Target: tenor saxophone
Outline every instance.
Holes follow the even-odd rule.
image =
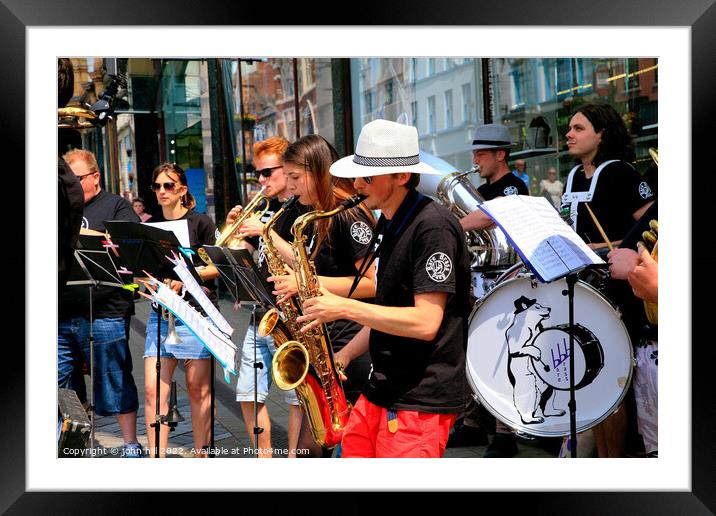
[[[332,346],[324,324],[320,324],[314,328],[302,334],[302,342],[290,341],[283,343],[276,352],[272,364],[272,375],[277,386],[283,390],[296,389],[298,400],[304,414],[307,418],[313,438],[320,445],[327,448],[335,447],[340,441],[351,409],[335,370]],[[295,270],[298,286],[298,295],[301,303],[308,299],[321,295],[314,263],[307,257],[305,229],[316,220],[333,216],[360,203],[365,197],[359,195],[345,201],[335,209],[328,211],[312,211],[297,218],[292,227],[294,239],[292,245],[295,261]]]

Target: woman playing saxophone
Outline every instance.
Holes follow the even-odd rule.
[[[306,228],[306,255],[315,263],[315,270],[320,287],[340,296],[348,296],[350,290],[361,263],[368,252],[375,221],[369,209],[359,205],[330,217],[319,218]],[[329,172],[329,166],[339,158],[335,150],[323,137],[316,135],[308,135],[293,143],[284,154],[284,172],[287,178],[289,193],[298,196],[298,202],[315,210],[325,212],[333,210],[356,194],[351,181],[332,177]],[[348,402],[355,403],[370,369],[370,357],[366,354],[360,358],[351,362],[348,373],[349,380],[342,385]],[[340,320],[326,327],[334,352],[339,350],[360,330],[360,326],[350,321]],[[298,294],[299,290],[295,274],[291,270],[288,274],[269,277],[276,287],[274,293],[281,299]],[[351,297],[369,299],[375,294],[374,270],[371,266],[360,280]],[[311,449],[311,457],[329,454],[314,442],[306,417],[303,423],[298,447]],[[295,266],[293,251],[282,242],[273,240],[285,263]]]

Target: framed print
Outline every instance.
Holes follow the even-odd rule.
[[[281,503],[306,503],[313,491],[340,491],[349,508],[366,512],[372,510],[360,491],[408,491],[410,496],[449,498],[451,491],[474,492],[474,500],[505,501],[504,490],[519,510],[577,513],[707,514],[716,510],[714,404],[708,379],[716,356],[707,328],[711,303],[696,293],[712,291],[715,260],[708,256],[706,221],[710,221],[709,201],[705,199],[707,174],[713,167],[705,158],[713,133],[714,46],[710,37],[716,28],[716,9],[712,0],[655,8],[650,2],[583,2],[520,5],[513,1],[490,7],[489,12],[462,5],[417,5],[409,2],[357,9],[349,25],[317,24],[309,13],[284,13],[297,25],[281,26],[267,23],[257,5],[241,6],[215,0],[191,7],[169,2],[121,2],[101,7],[65,0],[46,6],[35,1],[1,0],[0,13],[4,44],[0,49],[3,81],[0,122],[8,155],[15,157],[21,174],[7,174],[8,197],[20,197],[16,184],[24,177],[24,240],[26,252],[20,265],[26,279],[22,286],[16,264],[10,270],[12,292],[25,292],[25,348],[7,339],[9,355],[3,377],[6,423],[0,430],[0,443],[4,443],[0,509],[11,514],[36,513],[63,507],[69,512],[93,513],[126,505],[138,509],[150,503],[185,503],[180,491],[294,491]],[[54,393],[43,392],[53,387],[55,306],[54,273],[40,264],[54,263],[56,214],[37,206],[55,206],[47,168],[54,166],[55,59],[64,56],[121,57],[235,57],[240,55],[287,57],[442,56],[477,57],[648,56],[658,58],[660,95],[658,116],[664,197],[662,291],[670,292],[661,309],[667,343],[661,361],[670,360],[659,388],[665,407],[659,422],[667,444],[649,472],[648,459],[617,459],[568,461],[445,459],[429,463],[381,461],[317,461],[267,464],[263,461],[175,461],[156,466],[148,461],[118,461],[97,465],[55,458],[52,441]]]

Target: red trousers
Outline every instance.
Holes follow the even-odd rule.
[[[437,414],[405,410],[401,410],[393,413],[368,401],[364,396],[360,396],[352,411],[344,432],[341,449],[341,458],[359,457],[410,458],[439,458],[443,455],[450,430],[457,418],[457,414]],[[389,417],[394,420],[389,426]]]

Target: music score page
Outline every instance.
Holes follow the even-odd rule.
[[[548,282],[566,275],[587,265],[605,263],[586,244],[569,225],[564,222],[551,204],[545,198],[519,195],[509,195],[488,201],[479,206],[504,232],[524,262],[537,276],[543,282]]]

